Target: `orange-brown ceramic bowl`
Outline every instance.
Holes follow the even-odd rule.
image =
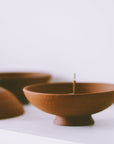
[[[13,117],[22,115],[24,113],[24,109],[22,104],[20,102],[15,96],[15,95],[6,89],[2,87],[0,87],[0,119],[4,119]]]
[[[22,72],[14,72],[16,73],[12,72],[14,73],[10,72],[12,73],[8,72],[10,73],[0,73],[0,86],[1,86],[9,90],[14,93],[17,97],[23,104],[27,104],[28,102],[24,95],[23,94],[22,90],[24,86],[35,83],[40,83],[49,81],[51,77],[51,75],[46,73],[38,73]]]
[[[92,120],[91,114],[93,114],[101,111],[105,109],[111,105],[114,101],[114,85],[112,84],[92,83],[76,83],[76,94],[72,94],[73,84],[71,83],[49,83],[47,84],[38,84],[27,86],[23,89],[25,95],[29,102],[38,108],[48,113],[56,115],[56,117],[54,121],[55,124],[62,125],[89,125],[94,123],[93,118]]]

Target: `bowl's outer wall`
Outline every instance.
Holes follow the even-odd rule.
[[[18,116],[24,113],[24,109],[22,105],[19,100],[15,97],[15,95],[6,89],[1,87],[0,88],[0,119],[13,117]]]
[[[38,93],[31,92],[28,90],[24,89],[24,93],[27,98],[30,102],[32,104],[38,108],[48,113],[49,113],[61,116],[72,116],[89,115],[95,113],[96,113],[105,109],[111,105],[114,101],[114,91],[105,92],[101,93],[95,93],[85,94],[77,95],[79,94],[74,95],[70,94],[71,95],[63,94],[49,94],[41,93],[43,94],[36,92]]]
[[[22,90],[24,86],[25,87],[27,85],[37,83],[41,83],[48,82],[50,80],[51,76],[49,74],[47,77],[41,78],[37,77],[39,78],[35,77],[37,78],[27,78],[23,79],[25,78],[19,79],[1,79],[0,77],[0,86],[1,86],[7,89],[16,95],[16,96],[23,104],[27,104],[28,102],[28,101],[24,95]]]

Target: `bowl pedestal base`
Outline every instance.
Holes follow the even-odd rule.
[[[67,126],[82,126],[93,125],[94,124],[94,120],[92,119],[91,115],[86,115],[88,116],[83,116],[69,117],[60,116],[56,116],[54,120],[54,124],[58,125]]]

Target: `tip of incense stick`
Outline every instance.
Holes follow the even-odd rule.
[[[76,73],[74,73],[74,81],[76,81]]]
[[[74,76],[73,87],[73,93],[74,95],[76,91],[75,87],[76,83],[76,74],[74,72]]]

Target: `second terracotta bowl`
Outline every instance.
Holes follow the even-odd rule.
[[[25,95],[29,102],[38,108],[48,113],[56,115],[54,122],[55,124],[62,125],[90,125],[94,123],[93,118],[92,120],[91,114],[93,114],[101,111],[113,104],[114,100],[114,86],[113,84],[87,83],[76,83],[76,94],[73,94],[72,91],[73,84],[71,83],[51,83],[49,84],[44,84],[38,85],[40,84],[32,85],[28,86],[23,89]]]
[[[46,73],[38,73],[22,72],[10,72],[8,73],[0,73],[0,86],[1,86],[9,90],[14,93],[17,97],[23,104],[27,104],[28,102],[26,98],[23,94],[23,90],[22,92],[23,87],[25,87],[27,85],[35,83],[40,83],[49,81],[51,77],[51,75]]]

